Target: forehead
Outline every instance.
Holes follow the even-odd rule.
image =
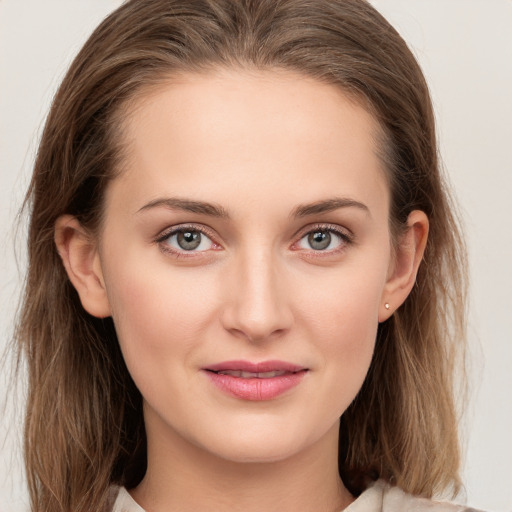
[[[172,191],[172,195],[189,192],[192,185],[197,196],[215,194],[220,200],[244,189],[245,199],[251,201],[250,192],[256,192],[265,184],[296,201],[315,200],[315,195],[333,195],[332,187],[337,187],[336,193],[341,195],[357,193],[363,196],[368,192],[388,193],[384,169],[378,156],[380,128],[373,116],[356,101],[334,86],[289,71],[274,71],[223,70],[202,74],[184,74],[177,76],[138,96],[129,106],[124,122],[125,163],[119,182],[131,187],[136,194],[149,196]]]

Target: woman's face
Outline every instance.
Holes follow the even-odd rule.
[[[125,125],[126,156],[122,173],[108,186],[98,263],[127,367],[144,398],[147,435],[184,443],[232,461],[279,461],[307,448],[338,429],[338,421],[362,385],[372,357],[378,323],[385,316],[386,286],[392,267],[390,236],[388,226],[389,192],[382,163],[377,156],[378,125],[368,113],[334,87],[287,72],[218,72],[214,74],[182,76],[137,100]]]

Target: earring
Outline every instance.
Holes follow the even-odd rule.
[[[385,303],[385,307],[388,311],[390,308],[390,304],[389,303]]]

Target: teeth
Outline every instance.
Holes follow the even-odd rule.
[[[270,378],[284,375],[287,372],[283,371],[271,371],[269,372],[265,372],[259,373],[257,374],[258,378]]]
[[[280,371],[258,372],[259,373],[243,371],[235,370],[226,370],[224,371],[218,371],[219,374],[248,379],[251,378],[261,378],[263,379],[276,377],[281,376],[287,373],[286,371]]]

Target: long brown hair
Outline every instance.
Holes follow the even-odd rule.
[[[390,222],[396,234],[413,209],[425,211],[430,221],[429,239],[415,287],[403,306],[387,321],[379,326],[374,357],[364,386],[341,420],[339,469],[346,486],[357,495],[369,479],[383,478],[407,491],[427,496],[450,487],[458,489],[459,450],[453,392],[454,361],[463,343],[465,284],[465,258],[458,227],[439,168],[433,113],[427,85],[418,64],[400,36],[378,12],[363,0],[129,0],[102,22],[74,60],[55,97],[43,133],[26,202],[30,209],[28,278],[17,332],[18,348],[28,361],[29,384],[25,431],[25,460],[33,511],[97,511],[105,508],[110,485],[137,486],[146,469],[146,446],[141,397],[124,364],[112,320],[94,318],[85,312],[64,270],[54,244],[54,223],[61,214],[74,214],[92,233],[100,227],[104,190],[119,171],[122,121],[131,101],[146,88],[180,72],[198,72],[217,67],[250,67],[260,69],[289,69],[334,85],[359,100],[379,121],[383,134],[379,149],[389,175],[392,199]]]

